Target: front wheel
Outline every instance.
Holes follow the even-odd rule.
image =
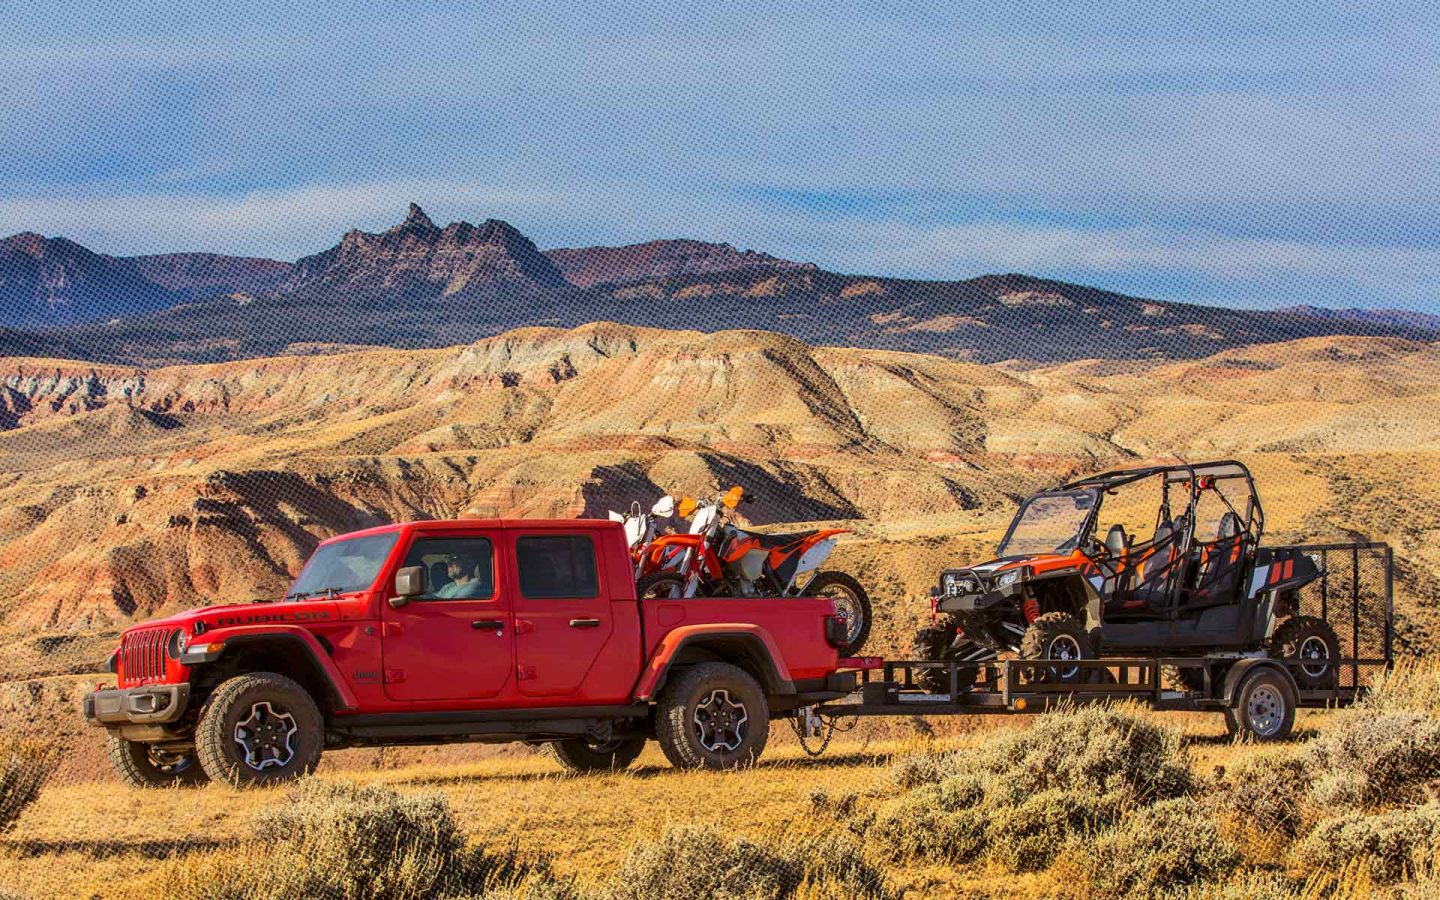
[[[200,763],[210,777],[239,787],[256,786],[291,780],[315,770],[324,746],[324,720],[314,700],[300,684],[278,673],[261,672],[232,678],[219,684],[201,710],[195,736]]]
[[[579,738],[555,742],[549,745],[549,752],[563,767],[573,772],[587,773],[625,770],[639,757],[647,741],[643,737],[620,738],[598,743]]]
[[[911,657],[917,661],[932,662],[959,660],[969,662],[974,658],[983,661],[993,657],[994,653],[982,653],[978,644],[960,638],[957,625],[951,616],[941,616],[936,625],[919,629],[912,640]],[[950,690],[949,668],[919,669],[915,675],[915,683],[929,694],[947,694]],[[977,681],[980,667],[978,662],[973,666],[956,667],[956,688],[961,693],[969,691]]]
[[[165,751],[146,744],[131,741],[110,734],[107,738],[107,755],[115,772],[123,783],[133,788],[148,788],[201,785],[209,780],[197,759],[193,750],[187,753]]]
[[[828,597],[834,604],[836,613],[845,619],[847,629],[845,643],[840,649],[842,655],[853,656],[858,654],[870,634],[873,618],[871,602],[864,588],[851,576],[838,572],[821,572],[813,576],[804,589],[803,595]]]
[[[1061,663],[1097,658],[1088,632],[1076,617],[1066,613],[1056,612],[1043,615],[1033,621],[1023,636],[1018,654],[1021,659],[1049,660]],[[1085,672],[1081,666],[1056,664],[1027,670],[1029,679],[1038,682],[1078,683],[1085,680]]]
[[[751,764],[759,758],[768,739],[769,711],[767,699],[759,684],[746,671],[727,663],[711,662],[688,667],[675,674],[662,691],[656,703],[656,737],[667,760],[677,768],[728,769]]]

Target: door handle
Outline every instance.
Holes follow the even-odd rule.
[[[588,618],[586,619],[572,619],[568,622],[571,628],[596,628],[600,626],[601,620],[597,618]]]
[[[504,622],[500,620],[477,620],[471,622],[472,629],[479,630],[493,630],[497,631],[502,630],[504,626]]]

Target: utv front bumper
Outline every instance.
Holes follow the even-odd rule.
[[[189,701],[190,687],[188,683],[166,685],[152,685],[123,689],[118,688],[97,690],[86,695],[83,701],[83,709],[86,720],[93,726],[115,728],[130,725],[162,725],[172,723],[184,715]]]
[[[937,612],[956,613],[965,613],[984,612],[1001,604],[1013,601],[1021,592],[1021,585],[1013,584],[1005,587],[981,593],[970,593],[946,595],[940,595],[936,607]]]

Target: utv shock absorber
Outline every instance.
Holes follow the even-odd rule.
[[[1026,596],[1021,605],[1022,612],[1027,624],[1033,624],[1036,619],[1040,617],[1040,608],[1037,600],[1031,596]]]

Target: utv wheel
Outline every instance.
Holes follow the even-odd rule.
[[[960,640],[960,646],[956,648],[957,627],[952,618],[943,615],[937,625],[920,629],[912,639],[911,658],[921,661],[946,661],[960,658],[979,649],[973,642]],[[915,683],[929,694],[947,694],[950,689],[949,675],[946,669],[926,669],[915,672]],[[978,679],[979,665],[957,669],[957,689],[962,692],[970,690]]]
[[[661,572],[645,576],[638,580],[636,586],[637,596],[642,600],[653,600],[679,598],[683,596],[685,585],[685,579],[675,573]]]
[[[264,785],[287,781],[314,771],[324,746],[324,720],[311,695],[293,679],[274,673],[263,672],[234,677],[218,685],[201,711],[196,731],[196,744],[201,765],[210,777],[240,787]]]
[[[142,743],[129,741],[110,734],[107,738],[107,754],[113,768],[122,782],[132,788],[157,788],[177,786],[194,786],[210,780],[201,766],[194,751],[187,753],[170,753]]]
[[[1289,735],[1293,727],[1296,710],[1296,699],[1293,684],[1285,675],[1269,668],[1261,668],[1245,676],[1236,693],[1232,705],[1226,712],[1226,721],[1231,733],[1259,741],[1281,740]]]
[[[839,649],[842,655],[853,656],[857,655],[870,634],[873,618],[871,602],[864,588],[851,576],[837,572],[821,572],[813,576],[804,589],[803,594],[807,596],[822,596],[831,599],[837,613],[845,618],[847,627],[846,644]]]
[[[1077,618],[1070,614],[1057,612],[1043,615],[1032,622],[1022,638],[1018,654],[1021,659],[1071,661],[1097,658],[1088,632]],[[1079,666],[1052,665],[1028,669],[1029,679],[1039,682],[1078,683],[1085,680],[1086,670]]]
[[[1169,689],[1190,692],[1202,692],[1205,688],[1205,678],[1203,670],[1197,667],[1164,666],[1161,671],[1162,681]]]
[[[668,761],[677,768],[727,769],[750,764],[759,758],[768,738],[769,720],[768,702],[759,684],[745,671],[727,663],[702,663],[676,673],[660,694],[656,706],[656,737]]]
[[[565,768],[573,772],[587,773],[625,770],[636,760],[644,749],[646,742],[644,737],[614,739],[608,742],[596,743],[581,739],[577,739],[555,742],[548,745],[549,753]]]
[[[1302,664],[1289,667],[1290,672],[1300,690],[1325,690],[1337,684],[1338,672],[1336,662],[1341,656],[1339,639],[1333,629],[1321,619],[1307,616],[1295,616],[1285,620],[1278,625],[1268,644],[1269,655],[1273,658],[1298,661]]]

